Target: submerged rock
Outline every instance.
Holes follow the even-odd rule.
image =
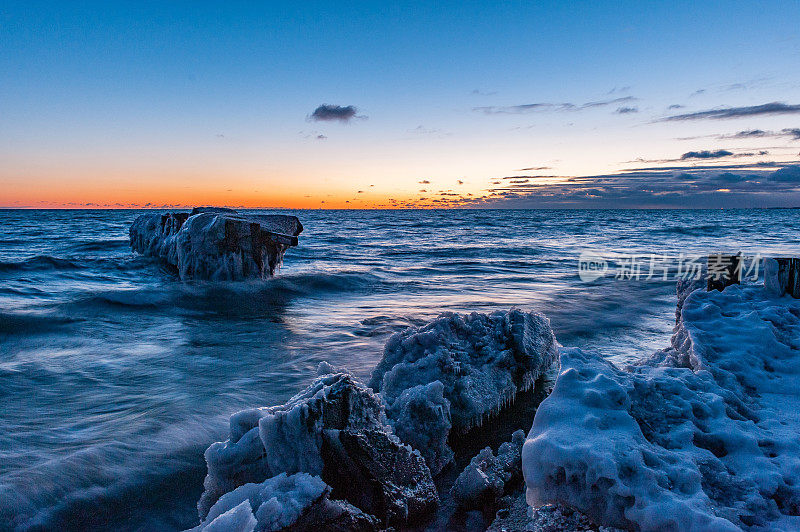
[[[231,209],[212,207],[197,207],[190,212],[150,213],[139,215],[132,224],[129,231],[132,250],[141,254],[160,258],[178,269],[180,279],[235,280],[271,276],[280,265],[285,252],[289,247],[298,245],[297,237],[304,228],[295,216],[272,214],[241,214]]]
[[[384,356],[371,375],[370,386],[381,393],[388,405],[393,405],[407,389],[440,381],[443,386],[443,396],[450,404],[450,414],[453,429],[462,433],[498,412],[515,398],[517,392],[529,389],[557,358],[557,342],[547,319],[539,313],[510,310],[486,314],[474,313],[467,315],[446,313],[423,327],[413,327],[391,336],[384,349]]]
[[[680,290],[678,322],[670,349],[659,352],[641,364],[622,370],[595,354],[569,349],[561,351],[561,372],[550,396],[540,405],[523,451],[523,467],[529,504],[562,503],[582,511],[599,524],[635,530],[681,530],[800,529],[800,419],[800,300],[770,297],[763,286],[734,285],[720,292]]]

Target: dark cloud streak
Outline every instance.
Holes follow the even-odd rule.
[[[730,119],[755,116],[786,114],[796,114],[800,113],[800,105],[791,105],[780,102],[771,102],[762,105],[738,107],[730,107],[700,111],[669,116],[658,120],[657,122],[680,121],[710,119],[718,120],[721,119]]]

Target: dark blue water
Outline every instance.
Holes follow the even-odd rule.
[[[586,249],[649,253],[704,253],[726,251],[797,256],[800,251],[800,211],[459,211],[298,211],[306,229],[276,279],[244,283],[183,283],[164,265],[130,253],[126,232],[136,211],[0,211],[0,528],[167,530],[193,527],[205,468],[201,451],[225,434],[229,414],[240,408],[280,403],[307,385],[323,359],[366,377],[378,359],[388,334],[446,311],[482,311],[515,306],[544,312],[551,320],[560,343],[597,349],[621,364],[667,345],[674,318],[673,282],[603,279],[586,284],[577,275],[577,256]]]

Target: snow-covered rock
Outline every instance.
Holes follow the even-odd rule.
[[[230,209],[207,207],[195,208],[192,212],[150,213],[139,215],[132,224],[129,231],[132,250],[142,254],[159,258],[176,267],[182,279],[233,280],[271,276],[280,265],[286,249],[298,243],[297,237],[304,228],[295,216],[271,214],[240,214]]]
[[[377,517],[388,526],[404,527],[409,525],[422,523],[438,507],[439,499],[431,474],[419,452],[404,444],[394,435],[381,430],[344,430],[324,430],[322,455],[324,460],[323,478],[332,486],[334,495],[346,499],[362,510]]]
[[[204,492],[198,504],[200,518],[205,520],[216,503],[245,484],[257,485],[281,473],[291,474],[302,472],[317,476],[333,488],[335,498],[344,498],[361,509],[387,522],[397,519],[420,520],[439,503],[430,472],[419,452],[411,449],[391,433],[380,397],[358,382],[349,374],[337,373],[320,376],[306,389],[283,405],[242,411],[231,416],[229,440],[209,446],[205,454],[208,468]]]
[[[191,532],[262,532],[294,530],[298,531],[315,529],[320,530],[376,531],[380,528],[378,520],[346,502],[330,499],[331,488],[318,477],[303,473],[289,475],[282,473],[259,484],[245,484],[222,496],[210,509],[206,519]]]
[[[475,456],[467,467],[460,473],[451,489],[451,494],[458,505],[464,509],[480,508],[486,506],[494,506],[503,495],[508,492],[509,487],[519,483],[522,477],[521,452],[525,437],[524,431],[518,430],[512,434],[512,440],[501,444],[496,455],[492,451],[490,447],[486,447]]]
[[[573,349],[561,350],[561,370],[552,393],[539,407],[523,450],[523,467],[530,505],[552,502],[562,503],[584,512],[597,523],[635,530],[734,530],[745,529],[800,530],[800,304],[797,299],[772,297],[763,286],[733,285],[722,291],[681,293],[679,317],[671,348],[660,352],[639,365],[621,370],[594,353]]]
[[[407,389],[440,381],[443,386],[443,396],[450,404],[450,415],[453,429],[463,433],[500,410],[515,398],[516,394],[531,387],[535,381],[557,358],[557,344],[548,320],[542,314],[512,310],[488,314],[474,313],[467,315],[446,313],[424,326],[410,328],[392,335],[385,346],[383,358],[373,372],[369,386],[381,393],[388,405],[393,405]]]
[[[324,429],[368,429],[387,430],[383,404],[378,396],[347,374],[328,374],[317,378],[307,389],[292,398],[284,405],[246,410],[234,414],[230,420],[230,436],[227,441],[212,444],[205,453],[208,469],[204,493],[198,505],[201,518],[220,496],[245,483],[257,483],[282,472],[290,473],[303,472],[321,476],[324,464],[321,455]]]
[[[420,451],[433,475],[437,475],[452,460],[454,455],[447,442],[448,436],[452,426],[450,414],[450,404],[443,394],[445,386],[438,380],[428,384],[419,385],[403,391],[386,411],[395,433],[403,441]]]

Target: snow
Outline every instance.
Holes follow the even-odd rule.
[[[689,291],[690,287],[680,286],[678,319],[671,347],[657,353],[636,366],[619,369],[597,354],[569,348],[561,350],[561,370],[552,393],[539,407],[523,450],[523,466],[529,504],[562,503],[585,513],[599,524],[642,530],[732,530],[747,529],[800,530],[800,300],[775,296],[762,285],[733,285],[721,292]]]
[[[234,280],[249,278],[261,278],[274,274],[275,269],[279,267],[286,249],[297,244],[297,235],[303,230],[302,225],[296,217],[284,215],[243,215],[229,209],[203,207],[194,209],[191,213],[149,213],[137,216],[129,230],[132,249],[142,254],[159,258],[176,267],[181,279]]]
[[[282,473],[257,484],[253,483],[245,484],[222,496],[211,508],[205,520],[190,532],[249,532],[256,530],[265,532],[283,530],[291,527],[298,530],[307,530],[313,526],[323,530],[335,524],[354,525],[346,528],[358,528],[372,529],[377,528],[377,522],[356,508],[342,501],[330,500],[331,488],[318,477],[304,473],[289,475]]]
[[[246,500],[238,505],[228,510],[210,521],[206,524],[196,528],[197,532],[252,532],[258,524],[253,514],[250,502]]]
[[[486,314],[474,313],[467,315],[446,313],[422,327],[413,327],[392,335],[385,346],[384,355],[372,374],[370,386],[381,393],[388,405],[393,405],[406,389],[439,381],[443,386],[443,396],[450,404],[450,413],[453,429],[462,433],[498,412],[513,400],[518,392],[529,389],[535,381],[557,358],[557,344],[548,320],[542,314],[512,310]]]

